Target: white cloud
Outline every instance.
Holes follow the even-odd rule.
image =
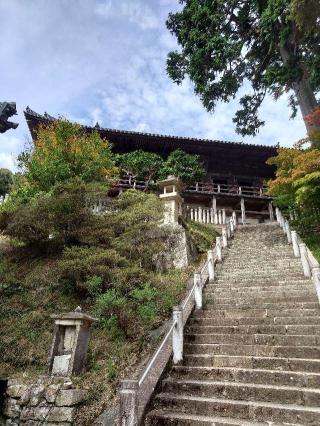
[[[6,168],[10,170],[15,171],[17,167],[16,166],[16,157],[12,155],[7,154],[0,152],[0,168]]]
[[[16,131],[11,131],[0,137],[0,152],[6,155],[6,163],[10,154],[16,155],[23,147],[24,135],[28,132],[22,111],[27,105],[39,112],[47,111],[53,115],[61,114],[81,123],[91,125],[98,121],[101,126],[212,139],[242,140],[235,132],[232,120],[237,106],[236,102],[218,105],[214,114],[207,113],[193,92],[192,84],[186,80],[181,86],[176,86],[166,75],[166,58],[168,51],[176,48],[176,42],[164,26],[169,11],[178,9],[182,6],[171,0],[57,0],[34,0],[26,2],[19,0],[0,0],[0,56],[4,58],[6,66],[0,69],[2,87],[1,100],[17,101],[20,125]],[[289,112],[285,99],[275,102],[268,98],[262,110],[262,117],[267,123],[256,138],[243,138],[247,143],[273,144],[279,141],[285,145],[291,145],[306,133],[302,119],[289,121]]]

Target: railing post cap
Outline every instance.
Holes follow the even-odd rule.
[[[121,386],[121,390],[137,390],[139,387],[139,381],[136,379],[124,379],[120,382]]]
[[[182,312],[183,310],[181,305],[177,305],[173,306],[172,310],[174,311],[172,312]]]

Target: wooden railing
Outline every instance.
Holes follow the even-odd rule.
[[[193,283],[187,295],[180,305],[173,308],[172,320],[168,327],[167,332],[144,370],[138,378],[122,381],[120,392],[120,403],[119,426],[135,426],[140,425],[144,417],[146,409],[159,380],[171,357],[175,365],[183,360],[183,341],[184,327],[193,309],[202,309],[202,291],[207,282],[213,282],[215,277],[215,264],[222,261],[222,249],[228,245],[228,241],[233,235],[236,225],[236,218],[233,214],[232,217],[227,220],[222,232],[222,237],[217,237],[215,246],[213,250],[209,250],[207,254],[207,259],[200,269],[194,274]]]
[[[267,197],[266,192],[266,187],[259,187],[243,186],[223,184],[211,183],[204,183],[200,182],[188,187],[184,190],[187,192],[197,192],[207,194],[223,194],[244,196],[255,197]]]
[[[268,197],[266,194],[266,188],[264,187],[243,186],[213,183],[197,182],[195,185],[187,186],[184,190],[184,192],[193,192],[207,194],[219,194],[236,195],[244,197],[260,197],[264,198]],[[137,180],[130,176],[125,176],[120,179],[115,185],[115,187],[128,189],[131,188],[142,190],[146,190],[146,185],[145,181]]]

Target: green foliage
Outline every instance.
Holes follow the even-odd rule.
[[[275,199],[280,208],[285,209],[302,209],[306,211],[316,208],[320,208],[320,150],[316,148],[306,150],[282,148],[278,150],[278,155],[268,160],[268,164],[276,166],[276,178],[268,183],[269,192]]]
[[[0,168],[0,196],[4,196],[10,192],[11,187],[13,183],[13,173],[9,170],[4,168]]]
[[[106,182],[106,177],[112,176],[116,171],[110,147],[107,141],[102,139],[97,132],[85,133],[80,125],[62,119],[44,127],[40,127],[37,134],[34,148],[19,156],[20,168],[24,171],[21,190],[26,187],[35,193],[40,192],[48,192],[57,184],[63,184],[68,181],[76,179],[84,183],[97,182]],[[20,186],[17,189],[19,192]]]
[[[34,147],[20,155],[20,172],[14,183],[9,201],[0,207],[0,227],[4,234],[18,239],[27,244],[37,245],[42,248],[46,245],[61,247],[65,244],[78,244],[81,231],[92,224],[90,219],[92,215],[87,207],[90,199],[106,193],[108,188],[107,179],[113,177],[116,171],[110,147],[107,141],[101,139],[98,133],[84,133],[80,126],[71,123],[65,120],[60,120],[46,127],[41,127],[38,132]]]
[[[200,180],[205,176],[205,171],[201,162],[199,155],[193,155],[185,153],[182,149],[177,149],[170,154],[167,159],[160,171],[160,175],[163,180],[170,175],[173,175],[180,178],[184,184],[190,184]]]
[[[254,135],[264,123],[259,117],[259,109],[268,91],[276,98],[293,89],[295,84],[303,79],[315,94],[320,90],[320,75],[319,71],[320,55],[318,47],[320,42],[319,19],[320,13],[318,0],[269,0],[247,1],[237,0],[233,1],[217,0],[180,0],[183,7],[180,11],[169,15],[167,27],[176,38],[181,50],[169,53],[167,65],[168,74],[179,85],[187,75],[195,84],[195,91],[208,111],[213,111],[219,101],[228,102],[235,97],[245,82],[249,82],[251,86],[240,100],[240,108],[234,119],[237,126],[237,131],[243,135]],[[291,106],[296,110],[296,100],[291,97]],[[311,105],[316,103],[314,96]]]
[[[118,154],[116,158],[116,162],[119,168],[127,175],[131,176],[136,179],[146,181],[147,187],[148,187],[150,182],[158,176],[159,171],[163,165],[163,160],[161,156],[157,154],[140,150],[135,151],[119,155]]]
[[[199,253],[205,253],[215,245],[215,241],[218,234],[216,230],[214,225],[190,221],[183,222],[189,236],[195,245]]]
[[[130,153],[118,155],[117,158],[117,164],[122,172],[135,178],[145,180],[147,189],[151,182],[161,179],[164,179],[171,175],[178,177],[186,184],[190,184],[202,179],[205,174],[205,172],[199,155],[189,154],[180,149],[171,152],[166,161],[158,155],[140,150],[134,151]]]

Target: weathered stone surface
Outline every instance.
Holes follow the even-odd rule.
[[[87,395],[87,391],[86,390],[74,389],[70,389],[66,390],[60,390],[58,394],[55,402],[57,406],[73,406],[78,404],[85,399]]]
[[[20,419],[23,420],[37,420],[44,421],[47,417],[48,414],[50,410],[50,406],[45,406],[43,407],[25,407],[22,409]]]
[[[5,425],[6,426],[19,426],[19,420],[7,419]]]
[[[119,424],[117,423],[117,419],[119,412],[119,407],[117,404],[117,406],[110,408],[102,413],[94,422],[94,426],[113,426]]]
[[[44,396],[45,392],[45,388],[44,385],[40,384],[39,384],[31,388],[30,399],[29,404],[32,406],[37,406],[41,400]]]
[[[49,385],[45,392],[45,397],[46,401],[50,403],[54,403],[58,392],[60,389],[62,385],[60,384],[51,384],[53,385]]]
[[[22,394],[27,390],[27,386],[26,385],[12,384],[14,385],[9,385],[6,392],[8,396],[12,397],[13,398],[21,398]]]
[[[67,381],[63,383],[62,388],[63,389],[70,389],[74,386],[73,385],[72,381]]]
[[[4,409],[3,411],[5,416],[9,417],[14,419],[19,417],[20,413],[20,407],[17,400],[12,398],[7,398],[5,402]]]
[[[23,406],[28,404],[30,400],[31,397],[32,387],[28,387],[23,393],[20,399],[20,405]]]
[[[75,411],[76,410],[72,407],[52,407],[50,411],[47,418],[48,422],[72,422],[74,417]]]

